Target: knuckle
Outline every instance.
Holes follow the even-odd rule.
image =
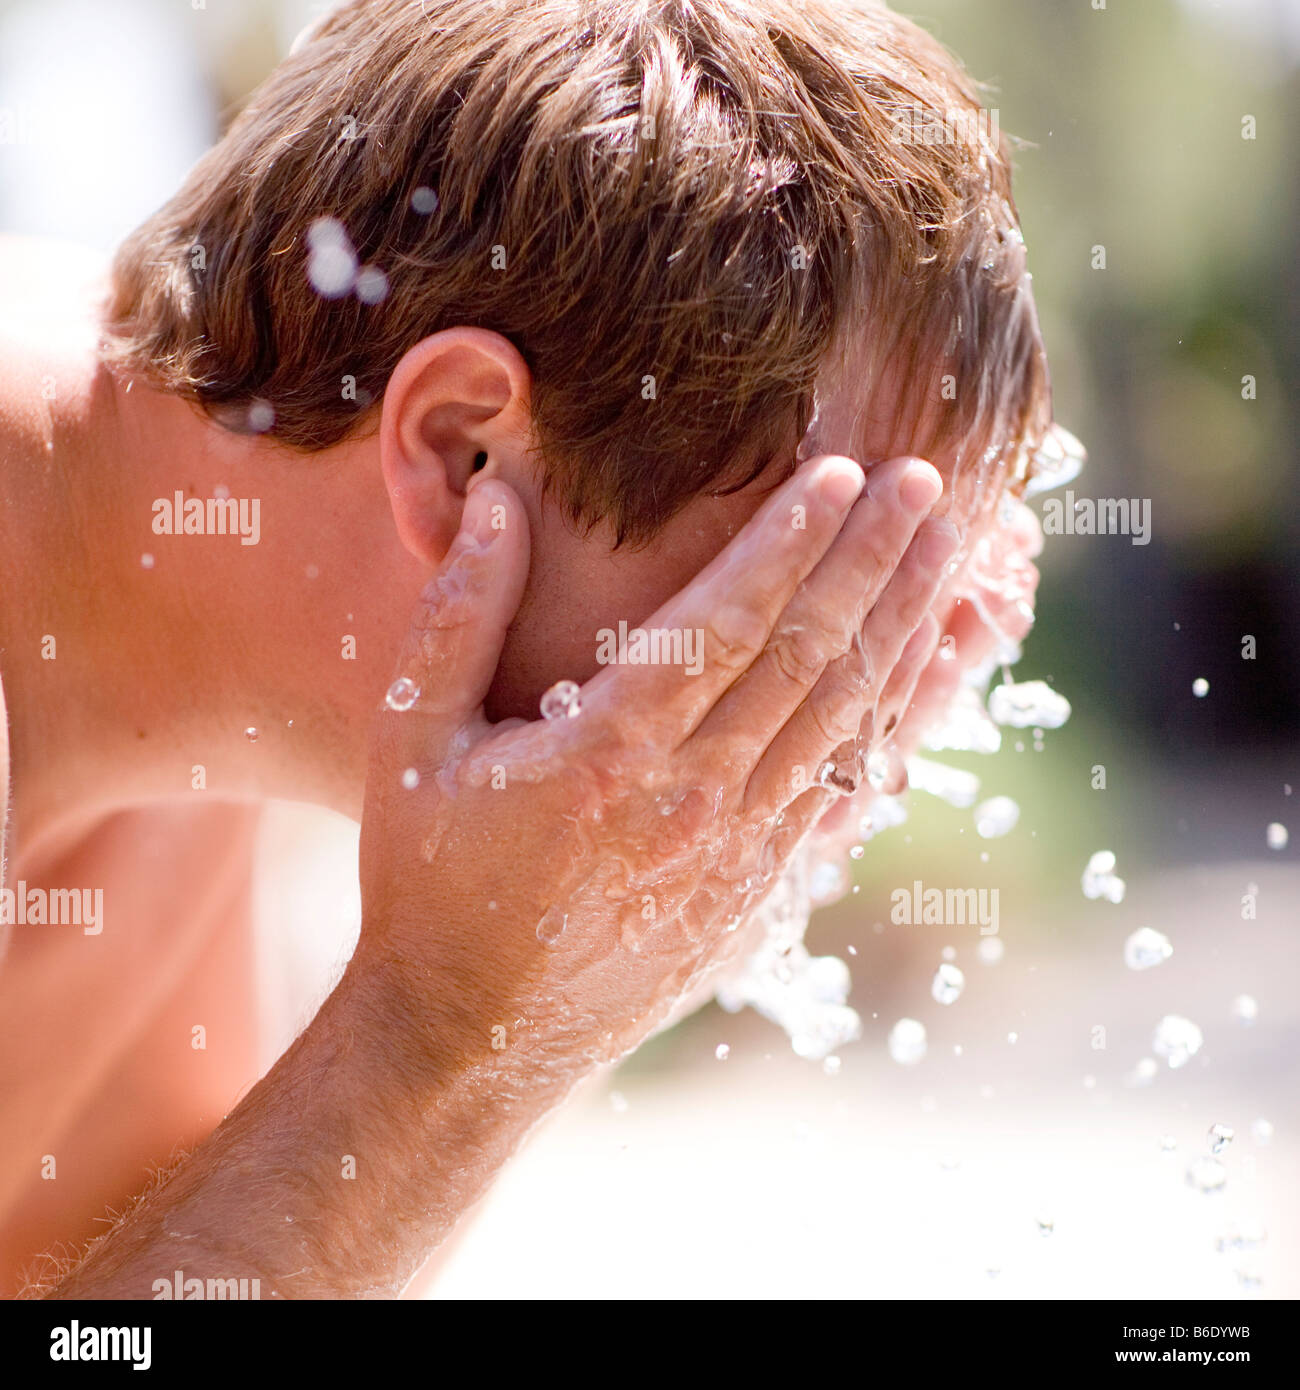
[[[706,621],[704,643],[706,658],[727,671],[739,671],[748,666],[763,648],[768,637],[769,623],[761,614],[742,604],[724,604]]]
[[[808,715],[818,735],[828,743],[836,745],[856,736],[859,730],[868,696],[869,684],[860,668],[856,668],[845,659],[835,664],[809,695],[806,705]]]
[[[812,684],[825,667],[828,657],[839,654],[833,651],[828,652],[826,640],[814,628],[800,624],[779,629],[773,636],[769,649],[773,661],[780,672],[795,685],[807,686]]]

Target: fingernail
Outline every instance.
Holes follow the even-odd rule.
[[[941,478],[935,469],[928,464],[916,462],[909,465],[905,470],[899,484],[899,499],[905,509],[912,512],[921,513],[929,510],[937,501],[942,494],[943,487]]]
[[[492,543],[500,533],[501,527],[494,525],[493,504],[490,494],[480,488],[472,491],[467,495],[462,514],[462,533],[472,537],[480,547]]]
[[[823,497],[841,510],[846,511],[860,495],[865,484],[865,475],[861,467],[851,460],[839,458],[833,461],[837,465],[826,470],[819,482],[819,488]]]
[[[929,523],[919,542],[920,558],[927,567],[937,569],[946,563],[956,551],[960,543],[960,537],[954,525],[944,517]]]

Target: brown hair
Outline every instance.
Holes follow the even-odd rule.
[[[1004,138],[982,118],[975,87],[937,41],[886,9],[826,0],[359,0],[332,13],[272,74],[180,191],[119,248],[109,315],[109,358],[227,422],[249,421],[291,447],[318,451],[357,431],[403,354],[429,333],[461,323],[497,330],[516,343],[533,372],[533,420],[547,485],[579,522],[611,521],[620,539],[644,540],[693,495],[743,486],[803,435],[819,373],[853,339],[865,395],[887,369],[902,385],[888,412],[912,428],[916,453],[958,438],[990,462],[1048,424],[1047,372],[1024,270]]]

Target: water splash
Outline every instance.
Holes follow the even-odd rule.
[[[1027,499],[1053,489],[1067,485],[1079,476],[1087,459],[1086,451],[1080,441],[1064,427],[1055,424],[1033,456],[1034,471],[1025,484],[1023,496]]]
[[[967,809],[974,805],[980,786],[980,779],[975,774],[941,764],[914,754],[907,762],[909,786],[934,796],[959,809]]]
[[[813,906],[811,849],[803,845],[769,895],[755,910],[765,935],[759,947],[717,991],[718,1004],[731,1013],[749,1006],[785,1030],[797,1055],[810,1060],[821,1060],[861,1035],[860,1016],[846,1004],[851,982],[847,965],[836,956],[813,957],[802,942]]]
[[[1234,998],[1231,1005],[1231,1016],[1244,1026],[1253,1025],[1258,1015],[1258,1003],[1254,997],[1246,994],[1241,994]]]
[[[939,966],[932,980],[931,987],[932,996],[939,1004],[950,1005],[960,997],[965,985],[965,974],[955,965],[944,963]]]
[[[1061,728],[1070,717],[1071,707],[1070,702],[1040,679],[1016,683],[1008,681],[995,687],[990,694],[988,707],[990,716],[997,724],[1019,728],[1035,726],[1045,729]]]
[[[890,1032],[887,1045],[891,1059],[901,1065],[915,1065],[925,1057],[927,1050],[927,1036],[925,1026],[917,1020],[909,1018],[903,1018],[897,1021]]]
[[[312,287],[323,299],[337,299],[347,295],[355,285],[359,269],[357,257],[342,223],[333,218],[319,218],[312,223],[307,232],[309,251],[307,274]]]
[[[979,692],[972,686],[964,685],[958,691],[943,723],[937,725],[923,738],[923,747],[932,752],[952,751],[994,754],[1001,750],[1002,734],[986,710]]]
[[[537,939],[546,946],[554,946],[560,939],[567,924],[567,914],[557,906],[550,906],[538,923],[536,929]]]
[[[1221,1191],[1226,1183],[1227,1177],[1226,1168],[1214,1158],[1203,1155],[1194,1160],[1187,1170],[1186,1179],[1189,1185],[1204,1194],[1208,1194]]]
[[[1187,1018],[1176,1015],[1167,1015],[1160,1020],[1153,1034],[1152,1049],[1157,1055],[1164,1058],[1171,1069],[1179,1069],[1198,1053],[1203,1043],[1203,1035],[1198,1026]]]
[[[994,935],[982,938],[978,944],[976,951],[978,959],[985,965],[996,965],[1004,958],[1005,946],[1001,937]]]
[[[1172,955],[1173,947],[1166,935],[1146,926],[1134,932],[1126,939],[1124,947],[1124,960],[1129,969],[1139,971],[1151,968],[1162,963]]]
[[[1214,1123],[1209,1129],[1207,1139],[1211,1154],[1217,1156],[1224,1152],[1235,1136],[1235,1131],[1229,1126],[1219,1123]]]
[[[1081,878],[1081,885],[1084,896],[1091,900],[1103,898],[1114,904],[1122,903],[1126,890],[1126,882],[1115,874],[1116,858],[1112,850],[1101,850],[1091,856]]]
[[[1012,798],[1005,796],[998,796],[981,803],[974,811],[975,827],[978,835],[985,839],[997,838],[1008,834],[1018,823],[1020,812],[1019,806]]]
[[[561,680],[549,688],[543,695],[540,702],[540,712],[543,718],[548,721],[577,717],[581,711],[580,690],[578,685],[570,680]]]
[[[419,697],[420,691],[418,685],[412,680],[406,677],[401,677],[393,682],[386,693],[385,702],[389,709],[400,712],[408,711],[413,707]]]

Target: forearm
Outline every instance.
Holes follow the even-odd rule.
[[[311,1025],[219,1128],[88,1253],[50,1296],[57,1298],[153,1298],[155,1280],[173,1287],[177,1269],[188,1279],[259,1279],[262,1298],[395,1297],[487,1185],[532,1125],[563,1097],[578,1073],[567,1066],[548,1066],[516,1049],[494,1050],[490,1026],[422,1003],[420,984],[384,963],[359,969],[355,963]]]

